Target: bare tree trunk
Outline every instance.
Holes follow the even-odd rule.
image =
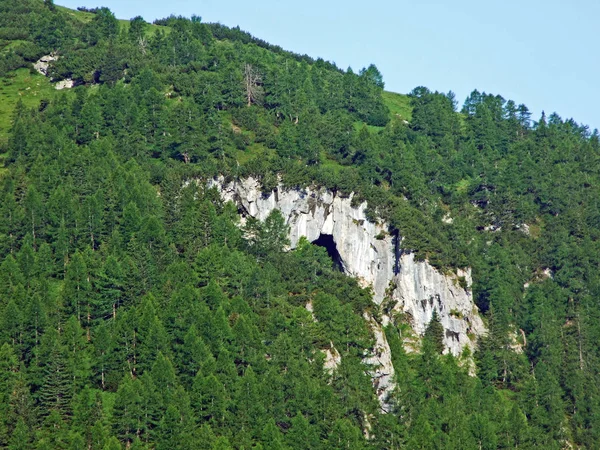
[[[262,84],[262,77],[260,73],[250,64],[246,63],[244,67],[244,83],[247,105],[249,107],[254,103],[258,103],[262,100],[262,96],[263,92],[261,84]]]
[[[139,37],[138,40],[138,46],[141,52],[144,56],[146,55],[147,43],[147,41],[145,37]]]
[[[87,328],[86,332],[87,340],[89,343],[91,340],[91,333],[90,329],[91,327],[91,310],[89,302],[88,301],[87,308]]]
[[[102,363],[101,374],[101,382],[102,390],[105,390],[105,377],[104,362]],[[102,358],[104,358],[104,352],[102,352]]]
[[[578,335],[579,355],[580,370],[584,370],[584,363],[582,347],[582,341],[581,332],[580,321],[579,312],[577,315]]]

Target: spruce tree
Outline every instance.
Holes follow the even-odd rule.
[[[56,412],[62,421],[70,413],[71,401],[73,390],[72,380],[73,374],[69,372],[68,362],[65,354],[65,350],[61,343],[58,335],[53,331],[53,336],[49,338],[50,352],[47,357],[43,370],[44,375],[43,379],[43,383],[38,394],[39,401],[46,412]]]
[[[8,450],[27,450],[31,448],[31,433],[27,426],[21,417],[17,422],[17,424],[12,433],[8,446]]]
[[[444,337],[444,330],[443,326],[440,321],[437,311],[434,309],[431,319],[426,329],[423,337],[424,341],[432,345],[437,353],[441,353],[444,349],[444,345],[443,341]]]

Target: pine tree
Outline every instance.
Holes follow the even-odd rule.
[[[277,427],[273,418],[271,418],[262,429],[261,439],[265,450],[283,450],[284,448],[282,434]]]
[[[265,408],[263,404],[261,392],[261,386],[252,367],[248,367],[243,377],[239,377],[236,390],[238,395],[234,403],[236,407],[235,412],[236,417],[242,431],[249,431],[254,423],[264,423],[265,417]]]
[[[248,220],[245,230],[247,240],[251,250],[260,260],[268,256],[283,251],[289,244],[289,227],[286,223],[282,214],[279,210],[275,209],[269,215],[263,223]]]
[[[122,267],[119,261],[115,256],[111,254],[106,259],[101,269],[97,275],[97,279],[95,283],[98,293],[97,297],[95,301],[92,315],[93,319],[103,321],[116,318],[118,309],[125,300],[124,296],[125,278]]]
[[[55,273],[55,262],[53,253],[52,248],[47,242],[43,242],[40,246],[37,254],[35,272],[41,277],[45,278],[49,277]]]
[[[4,260],[0,266],[0,295],[3,301],[11,296],[18,285],[24,286],[26,282],[17,262],[13,256],[10,253]]]
[[[12,433],[8,446],[8,450],[27,450],[31,448],[31,433],[27,426],[21,417],[17,422],[17,424]]]
[[[9,427],[16,418],[12,416],[9,402],[18,379],[19,364],[13,348],[9,344],[5,343],[0,348],[0,445],[6,445],[8,438],[8,433]]]
[[[2,326],[2,337],[18,350],[21,351],[23,342],[23,320],[20,308],[15,300],[11,298],[3,311],[1,324]]]
[[[50,411],[49,415],[45,419],[43,423],[43,428],[38,438],[38,447],[51,449],[62,448],[66,448],[69,438],[68,428],[64,418],[60,413],[60,412],[54,409]]]
[[[444,337],[444,330],[443,326],[440,321],[439,317],[436,310],[434,309],[431,319],[426,329],[423,337],[424,343],[427,342],[434,348],[437,353],[441,353],[444,349],[444,345],[443,341]]]
[[[68,315],[74,315],[80,324],[85,324],[88,328],[90,325],[91,311],[89,311],[91,286],[89,280],[89,272],[82,253],[77,250],[67,268],[65,279],[65,286],[63,295],[66,313]]]
[[[116,46],[115,42],[112,38],[108,43],[108,47],[103,60],[100,66],[99,75],[99,81],[102,83],[106,83],[112,86],[114,86],[117,81],[122,78],[123,72],[123,66],[122,59],[118,53],[119,49]]]
[[[215,354],[219,351],[221,347],[227,347],[232,338],[232,333],[227,316],[222,306],[219,306],[212,314],[210,318],[210,324],[208,328],[208,336],[203,336],[204,340],[210,344],[213,354]]]
[[[198,417],[210,422],[215,428],[222,427],[225,422],[228,403],[226,391],[222,383],[213,375],[204,376],[199,372],[194,381],[192,389],[192,405]]]
[[[167,450],[183,448],[186,445],[182,431],[182,420],[179,410],[173,405],[169,405],[157,428],[157,450]]]
[[[85,200],[80,211],[81,216],[80,221],[84,226],[85,235],[87,239],[82,238],[82,240],[89,240],[90,248],[96,249],[100,240],[102,239],[103,229],[103,225],[104,199],[101,191],[97,191],[94,195],[89,195]]]
[[[80,115],[78,116],[79,122],[77,129],[78,133],[77,142],[80,144],[88,144],[94,140],[99,138],[102,125],[102,111],[95,97],[91,97],[90,99],[86,99]]]
[[[140,212],[138,206],[133,202],[129,202],[123,209],[123,216],[121,222],[121,227],[122,233],[124,237],[125,242],[128,242],[135,234],[139,232],[141,225],[142,220]]]
[[[96,436],[98,429],[94,430],[98,423],[102,429],[101,421],[103,417],[102,404],[102,399],[99,391],[90,388],[88,386],[76,392],[73,398],[73,413],[71,425],[71,430],[84,437],[84,441],[92,446],[101,448],[105,439]],[[98,445],[97,440],[102,440],[102,445]]]
[[[148,296],[140,311],[140,316],[137,324],[136,347],[136,365],[135,369],[138,374],[151,368],[161,353],[170,355],[169,337],[162,322],[156,314],[154,307],[154,299]]]
[[[66,275],[66,269],[69,262],[70,248],[71,249],[69,232],[68,232],[65,220],[62,219],[58,230],[56,239],[54,243],[54,249],[57,260],[59,270],[63,277],[67,276]]]
[[[78,433],[72,433],[70,437],[70,441],[69,450],[84,450],[88,449],[88,447],[85,442],[85,439]]]
[[[7,418],[12,418],[13,422],[20,418],[24,421],[27,426],[31,429],[39,424],[37,407],[36,409],[31,393],[31,386],[26,381],[24,372],[17,372],[12,388],[8,402],[8,411]]]
[[[304,415],[299,412],[291,419],[291,427],[285,435],[286,442],[289,447],[295,450],[301,450],[314,448],[318,448],[319,442],[319,437],[315,430],[304,416]]]
[[[522,413],[517,404],[514,404],[510,411],[508,417],[507,430],[508,440],[507,444],[515,448],[522,448],[527,445],[529,431],[528,428],[527,417]]]
[[[104,446],[102,450],[122,450],[122,447],[120,443],[116,437],[110,437]]]
[[[140,437],[144,420],[143,401],[142,397],[143,391],[141,382],[137,379],[133,380],[128,374],[123,379],[116,394],[113,417],[113,431],[121,440],[131,444],[137,437]]]
[[[494,422],[491,421],[490,418],[484,415],[475,413],[471,415],[470,422],[470,429],[476,441],[478,448],[485,449],[496,449],[498,445],[497,438],[495,431]]]
[[[103,448],[108,439],[108,432],[102,422],[99,420],[94,423],[94,424],[89,431],[89,444],[94,450]]]
[[[197,332],[196,328],[193,324],[189,329],[184,338],[183,344],[176,355],[178,363],[177,365],[180,369],[180,376],[183,384],[187,387],[191,386],[196,375],[201,373],[203,377],[215,372],[216,362],[214,357],[207,346]]]
[[[327,447],[333,449],[361,449],[365,447],[362,435],[359,429],[355,426],[347,419],[339,419],[334,423],[333,428],[327,440]]]
[[[25,223],[32,238],[32,244],[35,248],[37,244],[37,238],[39,238],[42,231],[41,229],[44,223],[45,217],[44,219],[45,210],[42,197],[33,184],[27,191],[24,202],[25,212]]]
[[[39,400],[45,411],[50,412],[55,412],[61,420],[67,416],[70,412],[70,405],[73,392],[72,377],[72,373],[69,372],[67,359],[65,355],[65,350],[60,341],[58,334],[54,331],[48,331],[45,336],[48,340],[48,346],[50,351],[46,358],[48,358],[44,365],[44,372],[43,383],[38,394]]]
[[[230,443],[226,436],[221,436],[217,438],[216,438],[212,446],[212,450],[232,450],[233,448]]]
[[[176,399],[176,393],[180,385],[173,366],[170,360],[165,357],[161,352],[159,352],[153,365],[151,371],[152,379],[158,393],[162,398],[163,405],[179,400],[181,403],[182,399]]]
[[[72,375],[71,386],[75,391],[79,391],[87,385],[91,376],[92,355],[93,351],[88,341],[88,337],[86,332],[73,315],[65,323],[61,340],[68,356],[66,361],[68,373]]]
[[[28,286],[32,278],[37,275],[36,270],[36,256],[33,250],[32,245],[32,239],[30,235],[27,235],[17,255],[17,260],[21,271]]]

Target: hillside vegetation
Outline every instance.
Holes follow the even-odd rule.
[[[598,132],[554,114],[533,120],[527,108],[499,96],[473,91],[460,109],[454,96],[418,87],[407,95],[385,92],[382,76],[374,65],[356,72],[310,56],[293,54],[235,28],[203,23],[200,18],[169,17],[149,25],[141,17],[119,22],[106,7],[91,13],[60,8],[50,0],[0,1],[0,231],[0,446],[12,449],[246,449],[439,448],[458,449],[598,447],[600,443],[600,275],[600,148]],[[281,182],[291,187],[318,185],[368,201],[370,218],[388,222],[405,250],[445,271],[472,267],[474,297],[490,330],[475,355],[441,356],[439,324],[431,322],[418,354],[404,353],[406,318],[398,317],[386,329],[397,377],[389,415],[381,412],[364,357],[372,353],[373,337],[363,315],[379,316],[369,291],[334,269],[325,249],[306,242],[286,253],[287,228],[277,212],[263,222],[249,221],[241,228],[236,210],[200,181],[217,175],[258,178],[266,191]],[[33,70],[32,63],[51,52],[59,57],[49,70],[52,80],[74,79],[76,88],[55,92],[50,81]],[[333,371],[325,369],[325,353],[333,347],[341,354],[341,364]],[[465,362],[474,357],[477,376],[469,376]]]

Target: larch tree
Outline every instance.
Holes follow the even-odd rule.
[[[261,104],[264,96],[264,91],[262,87],[263,80],[260,72],[254,65],[247,63],[244,66],[244,81],[245,95],[248,108],[253,104]]]

